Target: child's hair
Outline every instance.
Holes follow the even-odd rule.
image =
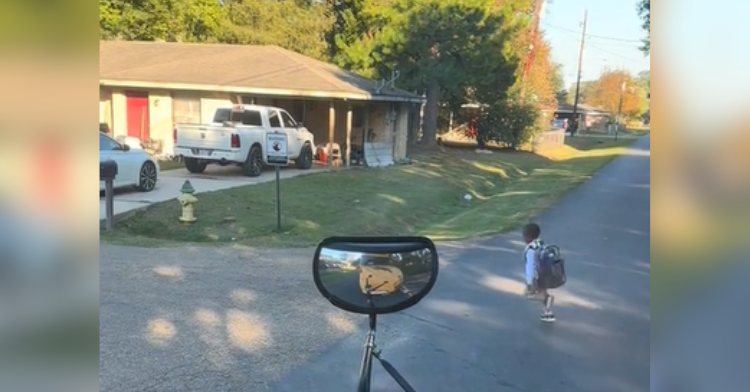
[[[523,227],[522,232],[523,236],[532,239],[536,239],[540,238],[541,230],[538,224],[534,223],[528,223]]]

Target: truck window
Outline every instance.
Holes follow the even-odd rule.
[[[281,115],[282,119],[284,123],[284,126],[288,128],[292,128],[297,127],[297,123],[296,122],[287,112],[283,111],[282,110]]]
[[[256,110],[246,110],[242,112],[231,112],[231,122],[235,122],[250,126],[263,126],[262,119],[260,112]]]
[[[231,114],[232,113],[230,109],[217,109],[214,116],[213,121],[215,123],[223,123],[231,120]]]
[[[275,128],[280,128],[282,127],[278,111],[274,110],[273,111],[269,111],[269,117],[270,127]]]

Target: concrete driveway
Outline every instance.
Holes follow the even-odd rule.
[[[539,322],[540,304],[523,299],[521,245],[517,233],[475,241],[438,244],[442,267],[435,290],[420,305],[401,313],[380,317],[378,340],[384,354],[419,391],[526,392],[641,392],[649,390],[650,339],[650,140],[639,140],[630,155],[617,160],[540,217],[544,237],[562,246],[568,257],[569,284],[557,291],[556,324]],[[349,392],[356,389],[356,379],[365,336],[366,317],[348,314],[331,306],[316,292],[310,272],[313,249],[262,251],[244,248],[196,248],[140,249],[102,244],[100,248],[100,385],[101,391],[306,391]],[[372,391],[399,391],[398,387],[376,363]]]
[[[249,185],[275,181],[275,173],[273,168],[266,168],[261,176],[253,178],[243,176],[239,167],[235,166],[229,166],[221,167],[217,165],[210,165],[203,174],[191,174],[185,168],[163,171],[155,189],[151,192],[139,192],[135,189],[127,188],[117,190],[114,203],[115,215],[146,207],[151,204],[171,200],[179,196],[181,188],[185,180],[189,180],[198,193],[209,192]],[[317,173],[328,170],[326,166],[316,166],[309,170],[298,170],[294,166],[281,168],[281,179],[289,178],[301,175]],[[100,219],[105,219],[106,215],[105,199],[100,197]]]

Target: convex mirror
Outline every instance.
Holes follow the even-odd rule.
[[[333,237],[324,239],[317,247],[314,258],[313,269],[314,281],[319,291],[334,305],[346,311],[363,314],[385,314],[403,310],[416,304],[430,292],[437,278],[439,266],[437,251],[433,242],[425,237]]]

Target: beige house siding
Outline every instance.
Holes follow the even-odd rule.
[[[161,142],[161,153],[170,152],[173,150],[173,140],[172,136],[173,124],[172,112],[173,106],[172,97],[169,91],[162,90],[149,92],[149,131],[150,139],[156,140]]]
[[[108,124],[111,130],[112,127],[112,105],[111,101],[112,95],[108,89],[104,89],[100,88],[99,114],[99,122]]]
[[[127,104],[126,97],[123,91],[116,89],[111,92],[112,118],[112,122],[111,127],[113,136],[127,135]]]

